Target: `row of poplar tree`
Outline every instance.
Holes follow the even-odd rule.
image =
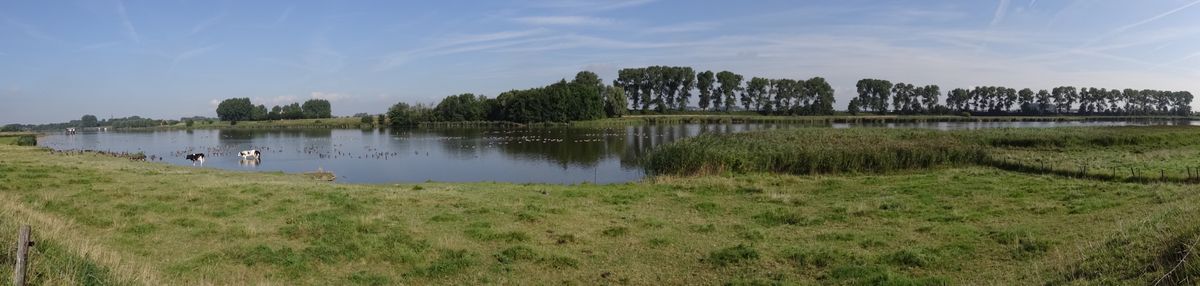
[[[820,77],[814,77],[807,80],[785,79],[774,79],[755,77],[745,81],[743,76],[729,71],[714,72],[708,71],[697,73],[690,67],[664,66],[651,66],[642,68],[626,68],[618,71],[618,76],[613,85],[622,89],[631,105],[629,109],[634,110],[663,112],[670,110],[684,110],[688,108],[694,91],[699,94],[696,106],[703,110],[720,110],[729,111],[740,104],[742,109],[774,114],[794,114],[799,115],[833,114],[834,90],[826,80]]]
[[[1108,115],[1190,115],[1193,95],[1187,91],[1136,90],[1132,89],[1080,88],[1064,86],[1034,91],[1028,88],[1018,89],[995,86],[980,86],[969,89],[957,88],[947,92],[944,106],[938,102],[941,96],[938,85],[916,86],[904,83],[893,84],[887,80],[873,79],[862,79],[856,84],[857,96],[848,104],[848,111],[852,113],[863,112],[909,114],[935,114],[958,113],[1039,115],[1056,114]]]

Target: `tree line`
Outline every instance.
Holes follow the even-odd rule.
[[[618,71],[618,77],[612,85],[622,88],[632,104],[631,109],[644,111],[652,110],[662,112],[670,110],[686,110],[689,106],[693,90],[698,93],[698,101],[696,105],[702,110],[719,110],[730,111],[740,103],[742,109],[757,111],[768,114],[804,115],[833,113],[834,91],[825,79],[817,76],[807,80],[775,79],[753,77],[743,85],[744,76],[728,71],[717,72],[707,71],[697,73],[690,67],[652,66],[641,68],[626,68]]]
[[[222,101],[217,107],[216,112],[220,120],[233,122],[244,121],[278,120],[283,119],[307,119],[332,118],[331,105],[329,101],[322,99],[311,99],[306,101],[302,104],[298,103],[293,103],[281,106],[277,105],[268,110],[264,105],[254,105],[249,98],[230,98]]]
[[[1133,89],[1079,88],[1071,86],[1062,86],[1036,92],[1028,88],[1018,89],[996,86],[978,86],[970,89],[958,88],[949,91],[946,95],[945,105],[939,104],[940,93],[937,85],[917,86],[904,83],[893,84],[889,81],[877,79],[861,79],[856,85],[858,95],[849,102],[848,111],[854,113],[866,111],[878,113],[915,114],[942,114],[957,113],[1040,115],[1070,114],[1089,115],[1173,115],[1186,116],[1191,114],[1190,104],[1194,96],[1188,91],[1137,90]]]
[[[433,107],[419,104],[398,103],[389,108],[386,118],[387,124],[396,127],[413,126],[426,122],[499,121],[522,123],[549,122],[564,122],[599,119],[609,117],[618,117],[625,113],[626,101],[623,90],[607,85],[594,73],[582,70],[572,81],[563,80],[543,87],[503,92],[494,98],[468,93],[446,97]]]
[[[7,124],[0,128],[0,132],[27,131],[60,131],[69,128],[91,128],[100,127],[123,128],[140,128],[172,125],[180,122],[173,120],[162,120],[145,118],[138,116],[104,119],[98,119],[95,115],[84,115],[79,119],[61,123],[39,124]]]

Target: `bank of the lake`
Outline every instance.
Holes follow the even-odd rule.
[[[1078,116],[1074,115],[1050,116],[969,116],[943,115],[859,115],[793,116],[765,115],[749,112],[716,113],[708,112],[685,112],[665,114],[627,115],[622,117],[564,123],[531,123],[525,124],[510,122],[473,121],[467,122],[421,122],[418,127],[530,127],[553,126],[581,126],[586,127],[655,124],[706,123],[768,123],[791,124],[833,124],[846,123],[869,124],[959,122],[1072,122],[1095,121],[1147,121],[1200,120],[1198,117],[1186,116]],[[318,119],[294,119],[232,122],[215,120],[194,120],[190,126],[184,121],[176,124],[144,128],[123,128],[127,129],[252,129],[275,128],[376,128],[385,127],[373,119],[370,123],[364,123],[360,117],[337,117]]]
[[[701,177],[662,177],[628,184],[582,185],[483,183],[332,184],[293,174],[228,171],[140,162],[91,154],[57,155],[40,148],[0,145],[0,227],[31,224],[45,252],[34,253],[34,277],[46,284],[79,284],[90,278],[106,284],[564,284],[815,284],[984,284],[1153,283],[1161,277],[1191,282],[1199,268],[1194,259],[1177,254],[1194,243],[1200,233],[1190,218],[1200,215],[1197,185],[1119,182],[1017,172],[978,166],[938,167],[889,173],[797,176],[754,172]]]

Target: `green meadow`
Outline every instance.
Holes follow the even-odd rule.
[[[1188,284],[1200,275],[1200,264],[1190,253],[1200,237],[1200,225],[1189,219],[1200,216],[1200,188],[1178,174],[1200,150],[1200,131],[1184,127],[1079,128],[954,131],[859,129],[804,129],[701,136],[662,147],[646,163],[658,176],[634,183],[565,185],[493,183],[416,183],[361,185],[317,181],[300,174],[238,172],[134,161],[91,154],[56,154],[40,148],[0,144],[0,241],[11,246],[18,225],[31,224],[36,241],[31,276],[36,284],[135,285],[191,284],[374,285],[415,284],[622,285],[709,284],[748,285],[1137,284]],[[1103,168],[1073,168],[1080,164],[1136,168],[1134,174],[1106,174]],[[11,275],[12,254],[4,253],[0,275]],[[1150,172],[1155,169],[1175,170],[1167,180]]]

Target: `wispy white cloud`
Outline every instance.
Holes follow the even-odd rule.
[[[81,47],[76,51],[80,52],[104,49],[116,46],[122,42],[116,41],[110,41],[108,42],[104,42],[89,44]]]
[[[178,64],[182,62],[199,56],[209,52],[218,48],[222,45],[218,44],[213,44],[215,45],[210,45],[187,50],[177,55],[173,58],[170,66],[168,71],[172,71]]]
[[[550,8],[560,8],[575,9],[585,11],[603,11],[641,6],[647,4],[657,1],[658,0],[555,0],[553,1],[542,1],[536,2],[535,6]]]
[[[8,24],[14,26],[24,34],[32,38],[42,40],[54,42],[60,41],[55,37],[50,35],[42,31],[38,28],[34,26],[11,18],[7,18],[6,21]]]
[[[576,26],[601,26],[614,24],[616,22],[613,19],[584,16],[532,16],[528,17],[520,17],[512,19],[516,22],[531,25],[539,25],[548,26],[553,25]]]
[[[280,95],[282,96],[268,97],[252,97],[251,100],[254,104],[259,105],[263,105],[268,108],[275,106],[285,105],[293,103],[299,103],[299,97],[292,95]]]
[[[990,27],[994,27],[1004,20],[1005,17],[1009,8],[1010,0],[1000,0],[997,7],[995,11],[992,19],[989,25]]]
[[[331,102],[335,102],[351,98],[353,97],[349,94],[343,93],[314,91],[309,94],[312,99],[320,99],[327,100]]]
[[[688,23],[683,23],[660,26],[646,28],[640,30],[644,33],[651,34],[661,34],[680,33],[704,31],[712,30],[720,26],[720,24],[716,22],[686,22]]]
[[[284,23],[288,20],[294,9],[294,6],[289,6],[277,17],[271,26],[273,27],[278,26]]]
[[[546,33],[546,29],[534,29],[532,30],[525,30],[503,31],[490,33],[459,35],[441,39],[431,45],[419,48],[392,52],[382,58],[375,66],[375,71],[386,71],[397,67],[412,60],[420,58],[457,53],[490,49],[516,44],[512,40],[527,41],[529,37]]]
[[[136,43],[141,43],[141,38],[136,28],[133,24],[129,19],[127,11],[123,0],[118,0],[116,9],[120,19],[126,35],[128,37]]]
[[[696,43],[691,41],[681,42],[671,42],[667,41],[653,42],[642,42],[621,40],[596,36],[573,34],[542,38],[535,42],[525,43],[519,46],[499,49],[495,52],[540,52],[578,48],[585,48],[597,50],[609,50],[648,49],[681,47],[690,45]]]
[[[1196,5],[1200,3],[1200,1],[1194,1],[1181,6],[1176,8],[1153,16],[1134,23],[1119,27],[1110,32],[1110,34],[1115,34],[1122,33],[1129,30],[1163,18],[1169,16]]]
[[[225,13],[221,13],[212,17],[205,19],[199,23],[194,26],[193,27],[190,33],[191,35],[195,35],[213,26],[218,24],[222,21],[226,14]]]

